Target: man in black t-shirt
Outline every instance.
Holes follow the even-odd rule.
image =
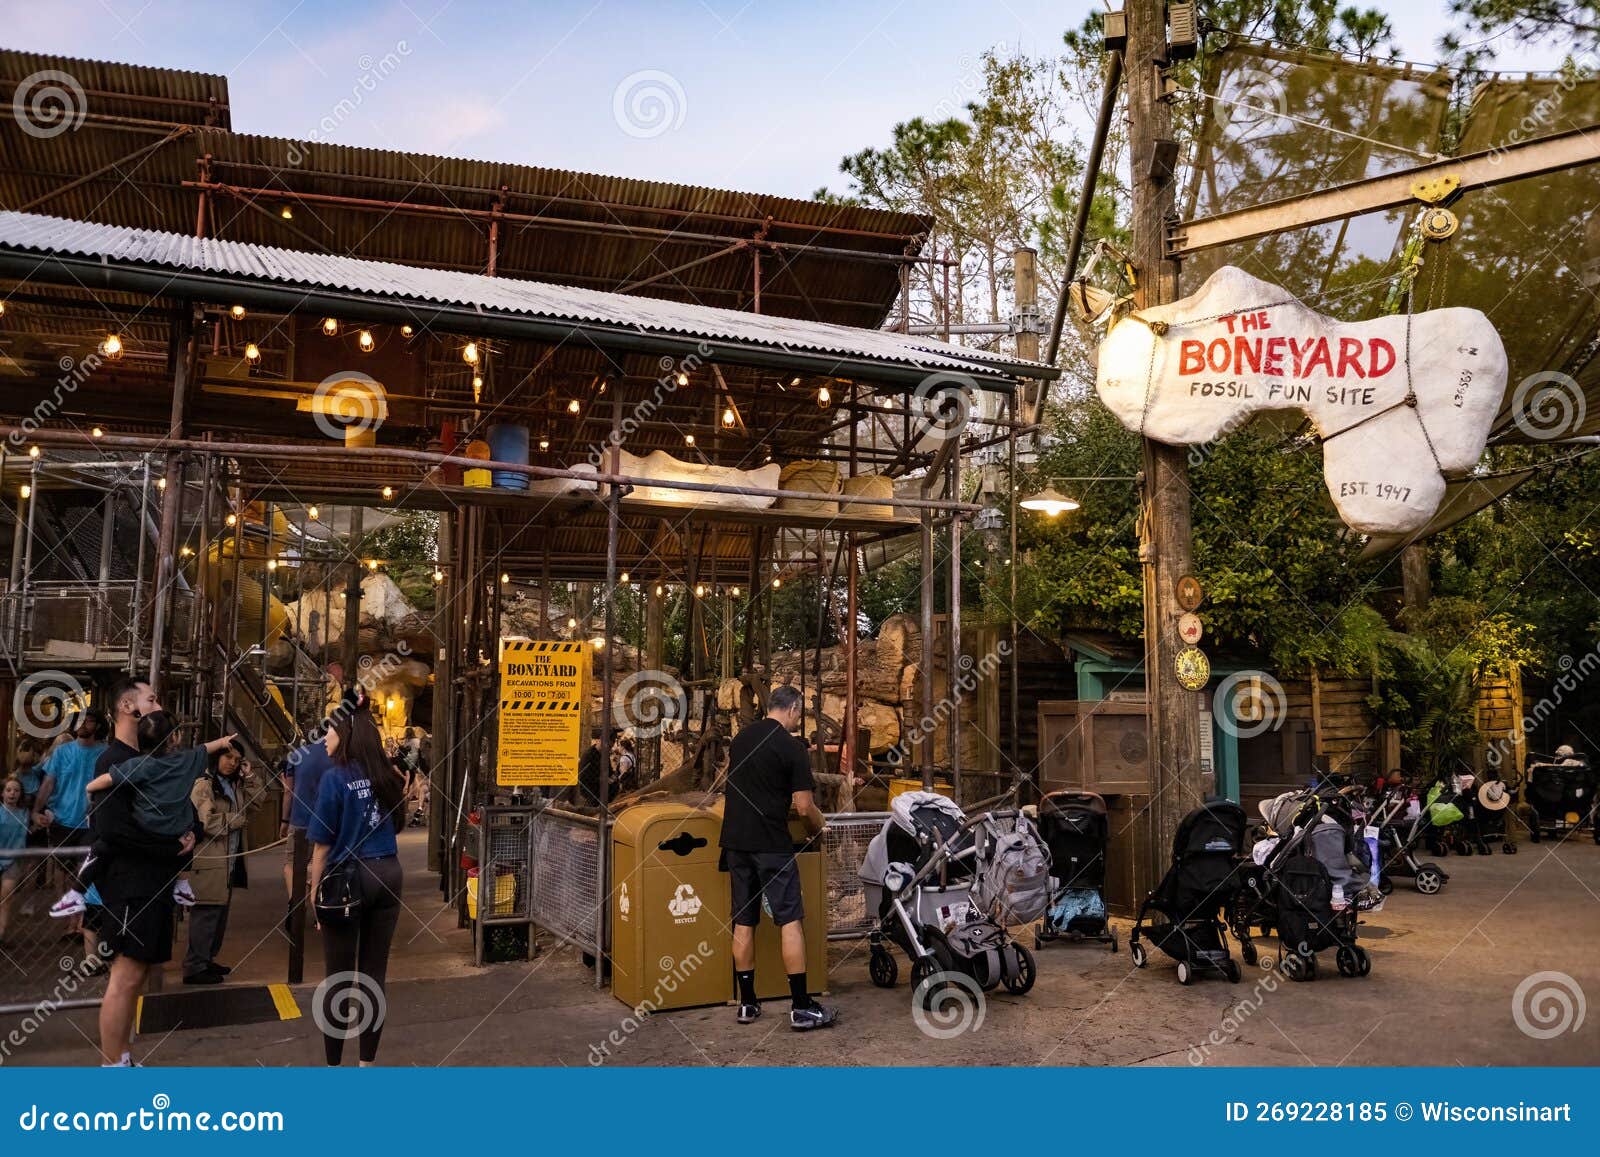
[[[813,798],[814,783],[803,744],[790,734],[800,725],[802,697],[795,687],[785,686],[773,690],[767,717],[742,730],[732,742],[720,842],[723,869],[730,874],[733,921],[732,953],[739,992],[738,1023],[752,1023],[762,1012],[754,987],[755,933],[764,901],[774,922],[780,929],[783,958],[791,993],[790,1025],[799,1032],[833,1025],[836,1013],[811,999],[806,976],[802,894],[787,821],[792,806],[812,834],[821,833],[826,823]]]

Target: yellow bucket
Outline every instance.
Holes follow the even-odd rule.
[[[495,903],[491,916],[505,916],[513,914],[514,908],[516,881],[515,876],[503,875],[495,878]],[[467,879],[467,903],[469,919],[477,919],[479,903],[479,878],[474,876]]]

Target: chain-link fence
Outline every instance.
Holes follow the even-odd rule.
[[[486,957],[503,960],[509,954],[506,945],[490,946],[489,941],[498,936],[517,937],[516,954],[526,959],[531,953],[531,936],[526,926],[533,920],[533,869],[536,808],[527,806],[489,806],[482,809],[479,821],[479,861],[476,877],[469,878],[468,887],[476,922],[475,962],[482,965]]]
[[[532,919],[541,927],[590,954],[598,954],[597,935],[598,883],[602,869],[602,851],[609,857],[609,829],[603,842],[598,819],[549,805],[533,814],[531,843],[533,851],[531,877]]]
[[[0,932],[0,1014],[28,1012],[43,1007],[76,1007],[97,1002],[102,994],[108,957],[94,932],[98,908],[91,906],[81,915],[53,918],[50,910],[73,883],[69,874],[81,864],[89,849],[82,847],[64,847],[55,849],[33,848],[6,850],[4,857],[12,866],[0,875],[0,904],[5,916]]]

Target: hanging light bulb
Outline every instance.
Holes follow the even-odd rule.
[[[798,374],[791,379],[789,385],[792,387],[796,387],[800,385],[802,379]]]
[[[278,560],[274,559],[268,559],[266,564],[268,571],[275,571],[278,566]]]
[[[462,347],[462,356],[464,361],[470,365],[477,365],[480,359],[479,347],[475,341],[469,341]]]
[[[375,559],[368,560],[368,567],[369,571],[374,572],[379,568],[379,560]]]
[[[165,491],[167,488],[167,482],[164,477],[157,480],[157,486],[158,490]]]
[[[738,598],[740,595],[740,588],[736,586],[731,589],[730,593],[733,598]]]
[[[230,312],[231,317],[235,320],[242,320],[246,315],[246,308],[241,304],[236,304],[231,307]]]
[[[472,392],[475,405],[481,403],[483,380],[480,376],[474,376],[472,380]]]
[[[358,345],[363,352],[371,352],[375,347],[375,340],[374,336],[370,330],[362,329],[358,335]]]
[[[692,433],[686,433],[684,439],[686,445],[691,447],[695,445],[695,435]]]
[[[548,451],[550,444],[549,439],[545,437],[541,437],[539,441],[538,446],[541,451]]]
[[[722,423],[724,427],[730,428],[734,426],[736,421],[736,417],[733,408],[729,407],[724,410],[722,418]]]
[[[500,577],[500,581],[502,585],[510,583],[510,577],[508,573],[502,573]]]
[[[570,630],[577,628],[577,621],[575,617],[569,617],[567,624],[567,628]]]
[[[781,578],[774,578],[772,582],[772,586],[774,590],[781,588],[782,582]]]
[[[104,431],[102,427],[98,426],[94,426],[91,430],[91,436],[98,439],[104,436]]]
[[[381,493],[382,497],[386,500],[392,499],[394,496],[394,490],[392,486],[387,486],[387,485],[382,488]]]
[[[619,577],[619,581],[621,585],[626,585],[630,582],[628,572],[622,571]]]
[[[40,448],[36,445],[31,445],[28,451],[29,457],[36,459],[40,457],[42,452]]]
[[[654,595],[659,598],[665,593],[664,588],[661,584],[657,584],[654,588]]]
[[[697,584],[695,588],[695,594],[697,598],[703,598],[705,594],[705,588],[703,584]]]
[[[0,317],[3,317],[5,313],[5,303],[2,301],[0,301]]]
[[[254,343],[247,343],[244,352],[244,356],[247,361],[254,362],[259,361],[261,354],[259,347]]]
[[[293,213],[292,208],[288,205],[284,205],[280,211],[280,217],[285,220],[293,220]]]
[[[817,401],[818,405],[824,407],[830,404],[831,400],[831,394],[826,386],[821,386],[817,392]]]
[[[409,338],[414,335],[414,328],[409,324],[402,325],[400,332],[401,332],[402,336]]]
[[[225,523],[229,528],[237,526],[237,514],[230,512],[225,516]]]
[[[325,335],[330,337],[337,336],[339,329],[339,321],[335,318],[331,317],[327,317],[322,320],[321,327],[322,331]]]
[[[567,413],[575,415],[580,414],[581,404],[579,400],[575,398],[569,401],[567,407]]]
[[[605,646],[605,641],[603,637],[597,636],[591,640],[593,648],[597,651],[603,650]]]
[[[687,372],[680,369],[676,374],[674,379],[677,386],[682,387],[689,385],[689,376]]]
[[[104,337],[99,350],[105,357],[115,360],[123,354],[123,342],[119,335],[112,333]]]
[[[444,574],[441,569],[436,568],[433,572],[433,581],[436,583],[442,583],[444,580]]]
[[[180,557],[186,558],[192,556],[194,552],[189,546],[185,545],[180,548],[179,553]]]
[[[19,490],[19,494],[22,499],[27,499],[31,497],[31,486],[27,484],[22,484]]]
[[[307,508],[306,512],[309,519],[315,522],[319,517],[319,509],[315,504]]]

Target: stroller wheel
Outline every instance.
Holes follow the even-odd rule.
[[[1301,982],[1314,980],[1315,972],[1315,956],[1305,956],[1293,951],[1288,951],[1283,954],[1280,967],[1283,973],[1292,981]]]
[[[1355,976],[1364,977],[1371,973],[1371,959],[1369,954],[1358,946],[1354,946],[1351,950],[1354,955],[1355,963]]]
[[[1192,983],[1194,977],[1192,970],[1186,961],[1179,961],[1177,965],[1177,978],[1179,983],[1186,986]]]
[[[1394,883],[1392,877],[1386,874],[1380,875],[1379,885],[1379,889],[1382,894],[1386,896],[1392,894],[1394,889]]]
[[[1114,954],[1118,949],[1118,939],[1115,930],[1108,930],[1108,943],[1109,951]]]
[[[1509,841],[1502,844],[1501,849],[1502,853],[1506,855],[1513,855],[1517,853],[1517,846]]]
[[[1445,882],[1445,876],[1441,869],[1432,864],[1425,864],[1419,867],[1415,879],[1415,886],[1420,893],[1430,895],[1438,893],[1442,888]]]
[[[1038,934],[1035,934],[1034,939],[1034,949],[1039,950],[1043,948],[1045,941],[1043,937]]]
[[[1143,945],[1135,941],[1130,946],[1130,956],[1132,961],[1136,968],[1144,968],[1147,963],[1146,953]]]
[[[1015,969],[1006,971],[1003,977],[1003,982],[1008,992],[1014,995],[1024,995],[1033,987],[1037,977],[1036,962],[1031,952],[1019,943],[1012,943],[1011,950],[1014,954]]]
[[[1259,954],[1255,945],[1250,940],[1242,940],[1240,946],[1241,955],[1245,964],[1253,966],[1257,964],[1259,959]]]
[[[1229,959],[1226,964],[1224,970],[1227,978],[1230,983],[1237,984],[1241,982],[1242,978],[1242,969],[1238,962]]]
[[[874,945],[869,960],[869,976],[874,985],[881,988],[891,988],[896,985],[898,977],[898,962],[888,950]]]
[[[1342,946],[1337,949],[1336,963],[1339,974],[1346,977],[1353,977],[1359,975],[1354,948]]]

